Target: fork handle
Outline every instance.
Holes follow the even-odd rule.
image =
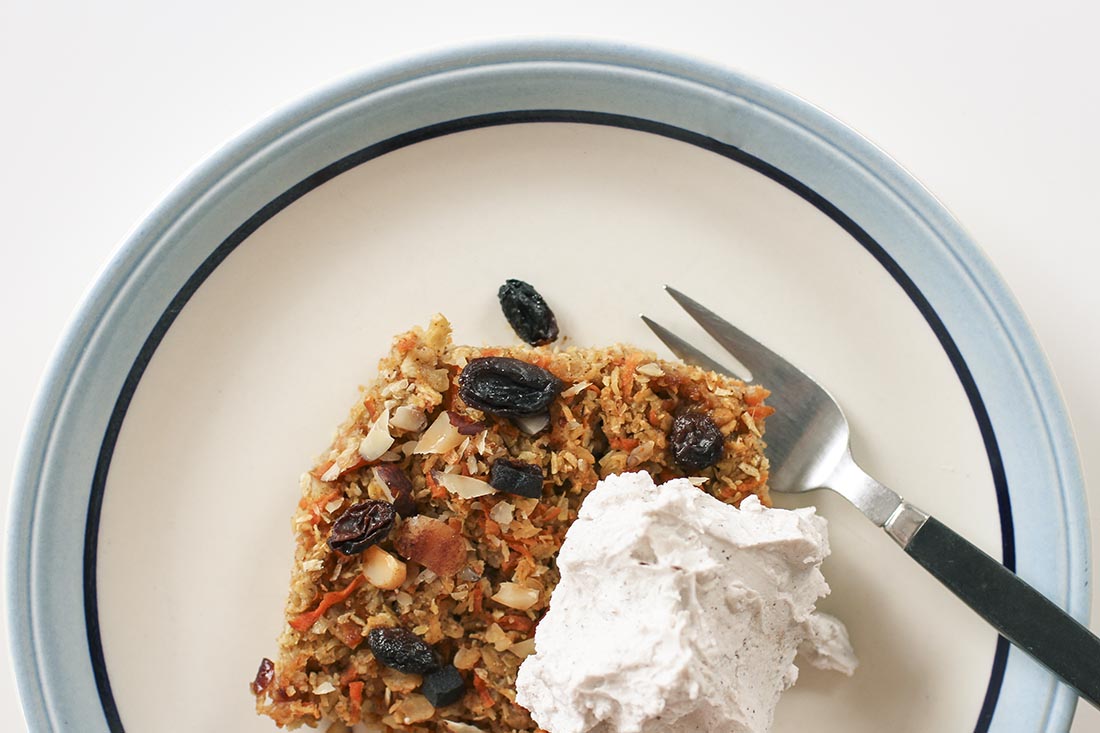
[[[906,552],[1016,646],[1029,654],[1096,707],[1100,707],[1100,640],[1085,627],[1001,564],[942,523],[904,502],[884,527]]]

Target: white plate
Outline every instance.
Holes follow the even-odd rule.
[[[444,311],[462,342],[496,343],[514,340],[496,305],[495,288],[508,276],[532,281],[555,307],[564,333],[575,343],[658,345],[636,318],[643,310],[706,342],[659,290],[666,281],[694,294],[817,376],[840,400],[852,420],[855,453],[868,470],[1005,562],[1079,618],[1087,614],[1084,499],[1076,456],[1059,399],[1031,334],[996,276],[946,212],[888,158],[843,126],[799,100],[738,75],[650,52],[590,45],[528,44],[468,49],[361,75],[270,119],[214,157],[176,191],[121,250],[83,307],[54,362],[22,452],[10,538],[13,642],[26,709],[35,730],[272,730],[269,720],[255,718],[246,685],[261,657],[274,652],[292,554],[289,519],[297,499],[297,476],[321,449],[395,333]],[[1075,701],[1067,689],[1002,641],[841,499],[811,496],[831,522],[834,553],[825,568],[835,592],[823,605],[846,620],[863,664],[852,680],[807,670],[779,707],[775,731],[1066,731]]]

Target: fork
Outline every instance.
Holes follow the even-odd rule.
[[[789,494],[828,488],[845,497],[900,545],[902,549],[993,626],[1004,637],[1037,660],[1092,704],[1100,708],[1100,640],[1072,617],[979,548],[860,469],[851,455],[849,425],[839,405],[823,387],[788,361],[681,292],[666,286],[666,290],[711,337],[751,372],[751,377],[773,391],[768,403],[777,410],[766,425],[770,468],[769,489]],[[643,314],[641,319],[680,359],[705,369],[737,376],[703,352]]]

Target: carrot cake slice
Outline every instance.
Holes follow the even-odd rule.
[[[736,505],[752,494],[769,505],[763,439],[767,389],[621,345],[598,348],[506,347],[488,348],[454,345],[447,319],[436,315],[426,329],[417,328],[396,337],[374,383],[365,388],[318,465],[301,477],[301,497],[293,519],[296,547],[284,628],[273,661],[264,658],[251,684],[258,712],[289,728],[332,720],[336,731],[363,721],[370,731],[493,733],[538,730],[528,713],[515,702],[515,679],[520,664],[533,650],[534,632],[559,578],[554,558],[587,492],[607,475],[645,470],[660,481],[684,476],[718,499]]]

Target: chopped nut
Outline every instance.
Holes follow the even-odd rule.
[[[403,517],[407,517],[417,514],[418,510],[413,494],[414,488],[408,476],[401,468],[396,466],[380,465],[373,468],[373,475],[377,484],[385,498],[392,503],[396,512]]]
[[[386,687],[393,692],[404,694],[414,691],[422,683],[422,675],[407,673],[383,666],[381,669],[381,677]]]
[[[337,689],[331,682],[326,680],[312,689],[315,694],[321,695],[333,692]]]
[[[492,600],[512,608],[523,611],[530,609],[538,602],[539,594],[537,590],[531,589],[512,582],[503,582],[496,594],[492,596]]]
[[[535,640],[533,637],[511,645],[507,650],[511,653],[523,659],[532,654],[535,653]]]
[[[452,577],[466,565],[466,541],[458,532],[445,522],[424,516],[416,516],[405,520],[397,533],[394,544],[395,548],[402,556],[431,570],[441,577]]]
[[[487,425],[483,422],[472,420],[455,411],[447,411],[446,413],[451,423],[460,434],[467,436],[477,435],[487,430]]]
[[[459,581],[468,583],[480,580],[480,574],[471,567],[464,567],[457,576]]]
[[[535,415],[517,416],[512,418],[513,422],[526,434],[531,436],[536,435],[550,425],[550,417],[548,413],[540,413]]]
[[[642,364],[636,368],[636,372],[643,375],[651,377],[659,377],[664,376],[665,373],[658,364],[650,362],[652,363]]]
[[[506,501],[499,501],[490,512],[490,518],[506,529],[513,521],[515,506]]]
[[[484,640],[495,648],[498,652],[507,650],[512,645],[512,641],[497,623],[492,623],[484,633]]]
[[[368,548],[363,555],[363,574],[372,585],[381,589],[392,590],[401,586],[405,582],[407,570],[406,564],[376,545]]]
[[[474,668],[480,660],[481,655],[478,649],[474,648],[461,648],[455,655],[453,663],[458,669],[468,670]]]
[[[410,725],[428,720],[434,715],[435,709],[423,695],[417,694],[411,694],[399,703],[393,715],[405,725]]]

